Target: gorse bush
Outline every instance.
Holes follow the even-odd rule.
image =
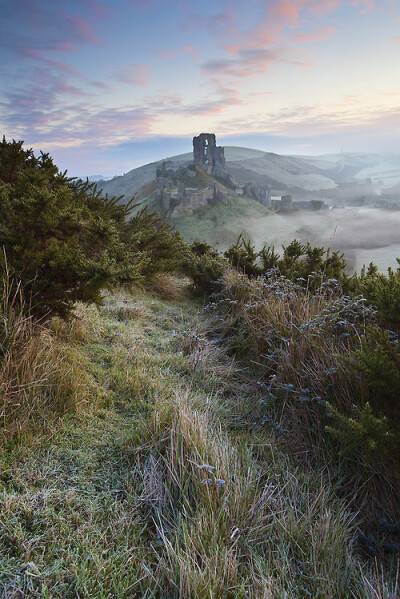
[[[274,247],[265,245],[258,253],[250,242],[239,235],[237,242],[228,249],[224,254],[234,268],[250,276],[256,276],[263,275],[275,267],[284,276],[292,281],[296,281],[310,288],[317,289],[324,280],[333,279],[340,281],[345,279],[344,271],[346,265],[342,255],[337,252],[331,252],[320,247],[312,247],[309,243],[303,244],[295,239],[288,245],[283,247],[283,256],[281,257],[276,253]]]
[[[363,374],[370,390],[370,398],[371,404],[379,409],[383,409],[388,416],[400,422],[400,355],[399,338],[394,334],[374,327],[368,331],[368,336],[362,338],[360,348],[355,351],[356,362],[356,366]]]
[[[287,246],[283,246],[283,254],[281,258],[273,247],[265,245],[257,252],[251,242],[240,235],[237,241],[222,255],[210,245],[202,242],[195,242],[191,247],[191,253],[186,264],[186,273],[191,277],[196,288],[201,292],[209,295],[219,288],[218,282],[228,267],[232,267],[238,271],[251,277],[255,277],[267,274],[270,270],[274,269],[289,280],[294,281],[303,286],[312,289],[317,289],[323,281],[334,279],[338,281],[347,280],[344,273],[345,263],[343,256],[336,252],[331,253],[323,248],[314,248],[309,244],[302,244],[295,240]]]
[[[36,316],[47,317],[54,315],[68,316],[77,300],[98,303],[102,289],[111,288],[118,284],[130,285],[141,282],[146,275],[161,271],[175,269],[183,257],[184,244],[177,233],[172,233],[156,214],[149,214],[145,209],[130,217],[133,201],[122,204],[118,203],[119,198],[103,198],[94,184],[71,179],[59,171],[48,154],[42,153],[37,159],[31,150],[24,150],[21,142],[7,142],[4,137],[0,147],[0,245],[3,249],[5,258],[0,258],[4,270],[6,258],[11,273],[22,281],[24,292],[29,295],[32,313]]]
[[[221,277],[229,265],[227,260],[222,256],[211,246],[203,242],[194,242],[190,247],[190,251],[186,257],[184,272],[192,279],[195,288],[198,292],[209,295],[219,289]]]
[[[387,274],[379,273],[375,265],[372,262],[367,269],[363,268],[359,276],[355,276],[347,282],[347,287],[350,292],[362,294],[373,305],[377,308],[378,315],[381,322],[385,327],[392,328],[396,330],[400,330],[400,267],[395,270],[389,268]]]
[[[376,416],[373,412],[368,401],[363,407],[354,406],[350,416],[343,414],[331,404],[327,403],[326,406],[333,420],[334,424],[326,426],[326,430],[335,438],[339,441],[340,449],[343,454],[359,461],[360,457],[364,463],[376,462],[383,459],[392,454],[398,449],[398,440],[397,440],[388,418],[384,415]]]

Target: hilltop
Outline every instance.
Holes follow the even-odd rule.
[[[238,180],[271,185],[273,192],[290,192],[299,197],[320,195],[335,198],[341,193],[345,192],[347,196],[353,196],[358,192],[376,193],[377,189],[391,189],[400,184],[400,156],[383,156],[376,154],[362,154],[350,153],[315,156],[285,156],[253,149],[233,146],[225,146],[226,171]],[[156,178],[157,169],[165,163],[166,167],[176,169],[182,166],[188,166],[193,160],[192,152],[161,159],[155,162],[133,169],[125,174],[106,181],[100,181],[99,186],[110,195],[131,197],[139,192]]]

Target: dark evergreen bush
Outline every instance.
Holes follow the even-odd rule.
[[[382,324],[389,328],[400,329],[400,267],[396,269],[388,268],[387,275],[378,272],[377,268],[372,262],[367,269],[363,268],[359,276],[353,277],[348,284],[351,291],[361,294],[372,304],[377,308],[378,316]],[[400,265],[400,259],[397,260]]]
[[[206,243],[195,241],[190,248],[190,252],[185,263],[185,272],[192,280],[195,288],[198,292],[209,295],[217,290],[219,286],[219,281],[223,273],[229,266],[228,262],[211,246]]]
[[[130,285],[141,282],[146,274],[176,268],[185,245],[178,235],[162,224],[158,216],[142,209],[134,218],[129,216],[133,206],[132,200],[124,204],[117,203],[120,198],[102,197],[95,184],[69,178],[57,168],[48,154],[42,153],[37,159],[32,150],[23,149],[23,142],[7,142],[4,137],[0,147],[0,228],[1,266],[19,279],[35,316],[48,317],[56,314],[63,317],[67,317],[77,300],[98,303],[102,289],[113,287],[117,283]]]

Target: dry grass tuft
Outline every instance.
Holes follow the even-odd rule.
[[[307,446],[314,444],[316,437],[320,441],[323,434],[320,421],[322,398],[327,399],[338,409],[350,412],[356,399],[363,396],[366,391],[362,376],[351,361],[347,359],[352,348],[359,345],[361,335],[369,318],[369,313],[362,303],[352,302],[337,296],[328,288],[316,294],[312,293],[281,277],[275,280],[256,279],[252,280],[234,271],[228,271],[224,277],[223,301],[228,308],[228,314],[222,325],[226,336],[235,335],[235,327],[239,330],[238,343],[245,343],[264,380],[271,380],[271,387],[285,397],[285,401],[290,413],[291,426],[305,442]]]
[[[19,439],[29,426],[39,422],[43,424],[48,420],[76,408],[78,404],[84,402],[86,395],[85,386],[82,380],[82,358],[77,351],[58,340],[51,329],[32,320],[26,307],[23,303],[19,285],[5,281],[0,306],[0,352],[0,379],[1,399],[0,410],[1,434],[3,441],[13,438]]]
[[[167,273],[154,273],[146,283],[146,289],[161,298],[169,300],[176,300],[181,298],[183,294],[183,284],[181,280]]]

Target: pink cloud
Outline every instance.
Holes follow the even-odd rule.
[[[84,0],[85,2],[89,7],[97,18],[104,18],[109,16],[110,12],[109,7],[102,3],[103,2],[99,2],[96,0]]]
[[[217,84],[217,89],[212,93],[217,96],[209,100],[199,100],[192,104],[184,104],[180,95],[167,88],[162,89],[151,96],[146,96],[145,101],[147,109],[158,115],[165,114],[183,115],[185,116],[214,115],[222,112],[231,106],[243,104],[240,98],[241,92],[237,89],[230,88]]]
[[[26,106],[20,105],[18,110],[25,111],[25,117],[22,124],[30,133],[30,137],[36,139],[37,143],[45,143],[46,147],[67,146],[78,147],[83,144],[92,143],[100,144],[104,147],[109,147],[136,137],[142,137],[150,135],[158,117],[142,108],[122,107],[118,109],[110,109],[94,110],[86,104],[71,104],[66,108],[61,110],[30,106],[27,112]],[[11,113],[7,123],[10,131],[16,131],[15,122],[20,123],[18,112]]]
[[[176,112],[182,105],[182,99],[180,95],[169,88],[165,88],[157,91],[157,93],[150,96],[146,96],[145,99],[146,107],[150,110],[154,111],[158,114],[163,113],[170,113],[171,111]]]
[[[363,14],[373,9],[375,5],[374,4],[374,0],[351,0],[352,5],[361,8],[361,13]]]
[[[100,44],[100,40],[92,31],[88,23],[82,20],[67,14],[61,13],[64,19],[73,26],[80,40],[83,41],[95,44]]]
[[[240,94],[239,90],[235,89],[223,89],[221,98],[203,104],[197,105],[190,110],[190,114],[205,115],[213,115],[222,113],[225,110],[234,105],[239,105],[243,103],[240,99]]]
[[[178,52],[179,51],[172,51],[168,49],[164,49],[164,50],[157,51],[157,54],[160,60],[164,61],[169,60],[177,56]]]
[[[332,12],[338,8],[341,4],[341,0],[294,0],[295,4],[301,7],[305,7],[310,12],[314,15],[319,16],[328,13]]]
[[[174,51],[172,50],[166,49],[158,51],[157,52],[159,59],[164,61],[169,60],[174,58],[180,54],[187,54],[193,57],[195,57],[199,54],[197,50],[191,45],[186,45]]]
[[[39,52],[31,48],[23,48],[19,50],[20,54],[42,63],[52,66],[58,71],[60,71],[87,81],[93,86],[97,88],[105,90],[109,90],[110,86],[102,82],[98,81],[92,81],[86,76],[74,68],[67,64],[62,62],[53,60],[45,57]],[[77,89],[71,87],[69,89]],[[76,91],[73,93],[77,93]],[[83,94],[84,92],[80,92]]]
[[[297,23],[299,19],[299,14],[297,9],[295,5],[291,2],[280,1],[273,4],[269,9],[269,17],[276,23],[281,23],[285,25],[292,25]]]
[[[279,58],[280,53],[276,50],[265,48],[253,48],[240,51],[236,58],[230,59],[213,60],[203,65],[204,72],[209,75],[225,76],[227,75],[241,78],[250,76],[264,71]]]
[[[152,0],[127,0],[128,2],[128,3],[139,6],[145,6],[150,4],[154,1]]]
[[[294,42],[301,43],[311,43],[325,40],[330,38],[337,30],[333,27],[329,27],[331,26],[326,27],[318,26],[312,32],[305,34],[295,34],[290,37]]]
[[[180,26],[181,30],[186,31],[193,28],[200,28],[204,30],[212,30],[219,35],[227,33],[231,34],[235,34],[236,30],[233,24],[234,24],[236,17],[235,13],[231,11],[225,11],[207,17],[191,12],[188,13],[184,22]]]
[[[149,73],[150,65],[142,64],[138,63],[134,63],[126,67],[122,68],[118,71],[117,77],[120,82],[131,85],[146,86],[148,82],[149,78]]]
[[[199,54],[198,50],[194,49],[192,45],[187,45],[182,48],[182,52],[186,53],[194,57],[199,55],[197,54]]]
[[[33,49],[29,48],[24,48],[20,50],[20,54],[36,60],[53,66],[60,70],[73,75],[81,77],[83,75],[74,68],[67,64],[44,57],[41,53]]]
[[[288,35],[287,31],[304,25],[307,21],[305,12],[310,12],[315,16],[335,10],[340,5],[340,0],[276,0],[272,2],[263,0],[261,4],[265,8],[258,25],[247,31],[235,34],[235,43],[225,43],[223,49],[228,56],[221,59],[210,61],[203,65],[203,69],[208,75],[213,74],[220,76],[248,77],[258,73],[264,72],[271,67],[274,63],[283,62],[301,67],[313,66],[315,62],[309,59],[305,60],[299,59],[299,44],[320,42],[331,37],[336,31],[334,27],[318,25],[309,33],[294,33]]]
[[[233,22],[235,18],[235,14],[234,13],[230,11],[225,11],[227,12],[220,13],[211,18],[210,23],[213,27],[231,27],[231,23]]]
[[[105,84],[104,82],[98,81],[91,81],[91,85],[93,85],[93,86],[103,90],[109,90],[111,89],[109,85]]]

